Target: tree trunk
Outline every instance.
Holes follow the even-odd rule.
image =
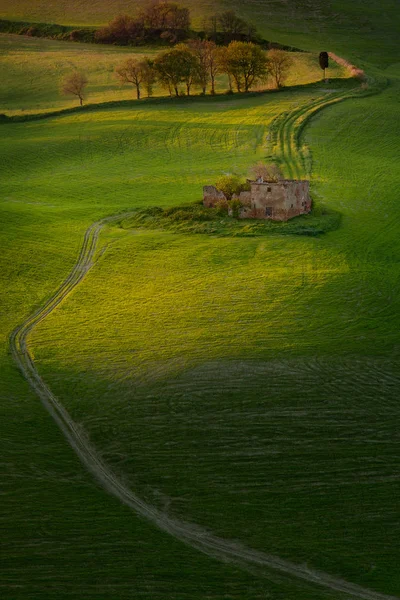
[[[80,106],[83,106],[83,99],[80,95],[79,97],[80,102]]]
[[[140,98],[140,84],[135,84],[136,86],[137,99],[139,100]]]
[[[211,78],[211,94],[214,95],[215,95],[215,78],[213,75]]]
[[[206,92],[206,86],[203,86],[202,88],[202,92],[205,96]]]
[[[187,83],[186,85],[187,91],[187,96],[190,96],[190,90],[191,84]]]
[[[179,91],[177,87],[175,86],[174,88],[176,97],[179,97]]]

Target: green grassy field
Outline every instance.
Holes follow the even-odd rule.
[[[342,214],[341,228],[318,238],[275,236],[249,239],[108,228],[102,235],[95,266],[72,295],[35,330],[29,343],[40,373],[117,474],[141,496],[171,516],[193,522],[221,536],[393,596],[400,595],[399,562],[398,488],[399,300],[398,118],[399,68],[391,47],[396,23],[381,37],[390,15],[389,5],[369,42],[355,35],[354,46],[367,63],[369,44],[382,40],[369,57],[383,66],[369,74],[386,76],[390,83],[379,95],[350,99],[317,113],[303,133],[312,156],[312,192],[315,199]],[[10,359],[7,340],[11,330],[47,298],[73,266],[86,227],[100,217],[137,207],[177,205],[200,198],[201,186],[227,170],[245,174],[249,166],[266,155],[269,126],[277,116],[297,110],[300,115],[328,94],[318,84],[271,94],[123,106],[41,120],[0,125],[2,278],[0,424],[5,485],[1,523],[6,550],[0,587],[5,598],[146,598],[150,600],[206,598],[322,599],[342,594],[256,568],[247,572],[203,555],[157,530],[100,489],[85,471]],[[59,69],[75,57],[90,66],[95,55],[109,65],[120,50],[91,48],[83,58],[74,53],[76,45],[39,40],[3,39],[9,50],[6,81],[13,85],[25,64],[35,63],[38,104],[30,105],[20,80],[6,100],[9,111],[61,108],[48,74],[59,55]],[[309,33],[317,27],[330,35],[335,49],[343,45],[342,30],[314,13],[302,26],[302,40],[315,49]],[[112,89],[98,82],[97,100],[111,99]],[[278,137],[284,147],[294,134],[287,123]],[[282,154],[290,170],[296,168],[290,149]],[[372,5],[364,19],[375,17]],[[288,26],[280,41],[292,35]],[[298,3],[288,7],[303,14]]]

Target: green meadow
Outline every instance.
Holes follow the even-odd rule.
[[[40,374],[119,479],[161,512],[224,538],[367,588],[372,593],[400,596],[398,495],[399,439],[400,308],[399,115],[400,67],[394,50],[397,22],[393,3],[367,4],[361,19],[358,3],[290,3],[274,6],[260,0],[243,8],[243,14],[254,8],[264,36],[315,51],[320,40],[366,69],[373,95],[360,95],[360,85],[337,66],[328,85],[321,84],[315,54],[299,54],[288,88],[276,93],[127,102],[132,90],[116,86],[112,72],[116,62],[132,50],[0,35],[4,76],[0,88],[0,112],[17,115],[69,108],[75,103],[58,95],[58,76],[73,65],[89,71],[89,102],[109,105],[40,119],[0,124],[1,199],[0,430],[4,479],[1,520],[5,559],[1,568],[0,591],[5,599],[145,598],[149,600],[233,599],[307,600],[351,597],[321,586],[255,566],[248,569],[204,555],[154,527],[107,493],[87,473],[11,359],[8,340],[11,331],[46,300],[73,268],[86,228],[97,219],[127,211],[178,206],[201,199],[202,187],[227,171],[247,175],[249,168],[287,143],[273,121],[296,111],[301,114],[336,93],[355,91],[352,97],[318,111],[302,130],[304,175],[310,176],[313,200],[341,218],[338,228],[316,236],[280,235],[278,230],[248,237],[210,231],[207,235],[158,226],[141,228],[133,217],[103,229],[92,268],[76,289],[31,333],[29,347]],[[0,16],[95,25],[129,9],[130,2],[106,3],[87,3],[0,2]],[[287,173],[293,168],[293,142],[280,156]],[[296,25],[282,20],[285,11],[297,18]]]

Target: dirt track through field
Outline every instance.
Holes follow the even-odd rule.
[[[296,564],[266,553],[250,549],[239,543],[217,537],[195,525],[186,522],[175,520],[139,498],[134,492],[125,485],[101,459],[82,429],[78,426],[41,377],[35,365],[28,346],[28,338],[35,326],[48,316],[74,289],[82,281],[93,265],[100,231],[106,226],[127,216],[126,214],[109,217],[94,223],[86,231],[77,261],[70,273],[58,289],[47,302],[13,331],[10,337],[11,353],[22,374],[39,397],[86,468],[107,491],[163,531],[190,546],[208,555],[221,560],[233,562],[242,568],[258,566],[351,596],[368,600],[397,600],[392,596],[384,595],[321,572],[310,569],[306,566]],[[285,158],[292,173],[297,175],[301,168],[301,156],[299,161],[298,155],[299,131],[314,112],[345,97],[338,94],[335,98],[331,96],[301,109],[297,109],[280,121],[278,135],[281,147],[281,156]]]

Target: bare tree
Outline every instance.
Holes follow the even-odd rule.
[[[164,39],[168,39],[171,43],[175,43],[180,39],[185,39],[190,28],[190,12],[188,8],[183,7],[176,3],[158,0],[152,0],[143,10],[140,15],[141,19],[148,28],[156,30],[162,31],[161,36]]]
[[[290,69],[293,65],[293,61],[289,54],[283,50],[277,49],[272,49],[268,51],[267,58],[268,71],[272,76],[275,82],[276,88],[282,88],[288,76]]]
[[[228,10],[218,15],[218,23],[223,33],[233,38],[235,35],[242,34],[246,33],[247,26],[249,25],[232,10]]]
[[[139,19],[134,19],[127,15],[119,15],[104,27],[96,31],[95,36],[95,40],[100,43],[106,43],[122,45],[129,45],[136,41],[137,42],[144,39],[144,23]]]
[[[120,65],[116,67],[115,72],[116,76],[122,84],[129,83],[133,84],[136,88],[137,99],[140,99],[141,95],[140,91],[140,87],[143,80],[143,66],[140,61],[132,58],[129,58]]]
[[[216,42],[217,38],[218,24],[218,15],[215,14],[210,16],[203,19],[203,27],[205,35],[207,38],[215,42]]]
[[[211,94],[214,95],[215,93],[215,81],[216,75],[220,72],[221,68],[220,61],[220,53],[219,55],[220,48],[218,48],[214,42],[210,41],[208,43],[209,56],[208,61],[209,59],[209,70],[211,85]]]
[[[77,71],[67,75],[63,79],[61,83],[61,92],[65,95],[74,95],[78,97],[80,102],[80,106],[84,105],[83,104],[84,96],[84,91],[88,81],[87,77],[81,72]]]
[[[188,46],[190,50],[196,58],[198,63],[197,68],[197,72],[195,82],[201,86],[202,92],[204,95],[206,92],[208,83],[211,81],[211,93],[215,95],[215,77],[218,70],[217,55],[217,46],[213,41],[196,39],[188,41]]]

